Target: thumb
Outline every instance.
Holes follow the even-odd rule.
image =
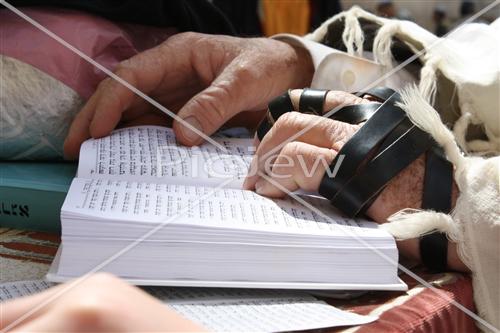
[[[243,110],[245,106],[243,88],[244,76],[228,67],[220,75],[212,84],[189,100],[178,113],[178,118],[174,120],[173,128],[177,138],[180,143],[188,146],[197,145],[205,141],[206,137],[212,134],[237,113]]]

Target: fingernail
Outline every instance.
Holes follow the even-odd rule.
[[[185,138],[191,142],[195,142],[199,139],[199,135],[195,132],[189,127],[183,123],[182,131],[184,138]],[[201,132],[203,131],[203,129],[201,125],[197,119],[193,116],[192,116],[185,118],[184,121],[193,127]]]

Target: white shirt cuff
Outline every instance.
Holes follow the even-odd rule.
[[[274,39],[285,42],[294,46],[302,47],[308,51],[312,59],[315,71],[311,84],[312,88],[339,90],[350,92],[359,91],[364,91],[373,86],[384,86],[392,88],[396,90],[409,83],[414,82],[414,78],[404,69],[394,72],[390,68],[386,68],[371,60],[372,54],[368,52],[363,53],[364,58],[357,57],[302,37],[290,34],[280,34],[271,37]]]
[[[315,69],[317,69],[322,61],[330,54],[339,53],[345,53],[338,50],[331,48],[320,43],[316,42],[291,34],[277,34],[270,38],[285,42],[291,45],[304,48],[308,51],[312,59],[313,64]]]

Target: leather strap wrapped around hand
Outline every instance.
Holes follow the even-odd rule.
[[[384,188],[386,184],[427,150],[431,144],[431,140],[427,133],[423,132],[417,126],[411,126],[409,130],[367,163],[363,170],[350,180],[335,197],[330,199],[333,205],[341,210],[348,216],[355,216],[362,211],[371,200]]]
[[[299,101],[299,109],[298,111],[302,113],[306,113],[318,115],[322,115],[325,101],[327,95],[330,90],[323,90],[307,88],[302,91]]]
[[[290,92],[288,92],[279,96],[271,101],[268,106],[268,111],[266,117],[262,121],[259,126],[256,133],[259,140],[262,141],[263,138],[282,114],[293,111],[295,111],[290,96]],[[319,115],[323,114],[324,103],[329,90],[312,89],[308,88],[302,90],[299,102],[299,112]]]
[[[263,138],[272,127],[279,117],[285,113],[292,111],[294,110],[293,104],[291,100],[289,92],[286,92],[271,101],[268,106],[268,111],[265,118],[260,124],[258,128],[256,133],[259,140],[262,141]]]
[[[378,106],[366,123],[341,149],[331,164],[329,172],[325,173],[320,185],[319,193],[330,200],[333,205],[349,216],[355,216],[363,212],[383,189],[387,183],[424,153],[428,150],[428,169],[434,169],[439,162],[444,169],[446,160],[435,160],[435,152],[439,149],[429,135],[418,128],[408,119],[405,112],[394,104],[400,100],[399,94],[390,89],[378,88],[368,93],[382,100],[388,97],[382,104]],[[424,193],[428,198],[424,197],[424,202],[431,201],[442,207],[449,200],[451,193],[451,184],[446,184],[448,177],[444,177],[442,181],[433,180],[433,171],[427,171],[428,182],[432,183]],[[363,108],[370,108],[372,104],[360,104],[343,108],[332,114],[364,114]],[[351,122],[361,119],[364,115],[359,117],[350,115]],[[442,185],[446,190],[433,190],[437,184]],[[342,164],[337,165],[342,157]],[[333,175],[334,170],[338,171]]]
[[[414,126],[401,108],[394,106],[401,99],[393,89],[377,87],[357,94],[361,96],[370,95],[382,103],[368,103],[346,106],[328,114],[328,118],[353,124],[366,123],[342,148],[330,167],[330,171],[334,171],[341,155],[345,156],[334,178],[330,178],[326,173],[319,187],[320,194],[331,200],[332,204],[351,217],[363,212],[383,189],[388,182],[427,150],[426,166],[422,204],[422,208],[448,213],[451,208],[451,191],[453,179],[453,166],[444,158],[442,149],[425,133]],[[446,270],[447,254],[447,239],[443,234],[436,232],[421,237],[420,248],[422,260],[427,267],[435,271],[442,271]],[[288,92],[273,100],[269,105],[268,114],[257,130],[257,137],[261,140],[281,115],[294,109]],[[322,115],[325,101],[328,90],[304,89],[299,100],[299,112]]]
[[[394,96],[379,107],[379,111],[372,116],[340,150],[330,165],[330,175],[337,169],[337,173],[332,178],[326,172],[320,184],[319,193],[326,198],[331,200],[336,197],[338,193],[345,185],[359,170],[364,162],[366,162],[367,157],[374,154],[376,149],[384,140],[406,117],[405,112],[394,105],[399,96]],[[337,167],[340,158],[343,158],[342,163]],[[337,208],[342,210],[342,206]]]

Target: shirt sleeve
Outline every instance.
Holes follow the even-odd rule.
[[[299,36],[290,34],[280,34],[270,37],[272,38],[286,43],[297,47],[301,47],[305,49],[309,52],[313,62],[314,68],[317,69],[320,63],[329,55],[335,53],[343,53],[340,51],[335,49]]]
[[[294,46],[306,49],[310,54],[315,70],[311,86],[312,88],[338,90],[353,92],[365,91],[375,87],[383,86],[397,90],[406,85],[415,82],[414,77],[403,68],[397,69],[396,62],[392,68],[388,68],[377,63],[372,60],[372,54],[368,52],[363,53],[364,58],[350,55],[347,53],[308,39],[294,35],[288,34],[279,34],[271,38],[282,41]]]

